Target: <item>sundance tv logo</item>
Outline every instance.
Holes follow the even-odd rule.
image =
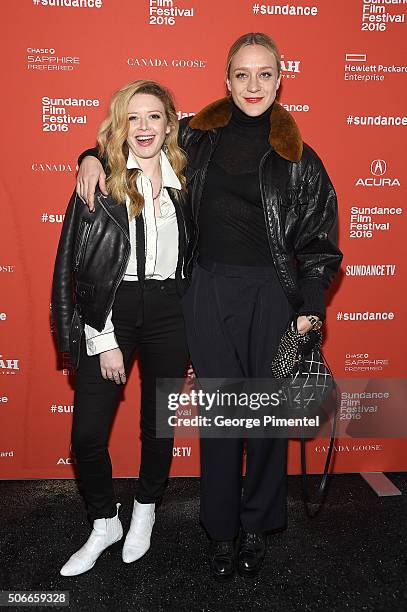
[[[387,162],[383,159],[373,159],[370,165],[370,169],[371,177],[359,177],[356,181],[354,185],[364,187],[400,187],[400,180],[395,177],[386,177],[387,169]]]

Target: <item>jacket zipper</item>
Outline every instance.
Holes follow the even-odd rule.
[[[84,228],[81,235],[77,253],[75,261],[74,271],[76,272],[78,270],[84,254],[85,248],[90,231],[91,227],[91,224],[85,221],[84,224]]]

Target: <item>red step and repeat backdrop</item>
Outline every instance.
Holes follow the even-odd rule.
[[[74,185],[78,152],[94,144],[97,127],[105,115],[113,90],[138,78],[153,78],[168,86],[175,95],[179,117],[195,114],[204,105],[224,95],[224,62],[229,45],[246,31],[265,31],[276,39],[283,55],[283,78],[279,99],[296,118],[304,138],[321,155],[336,187],[340,205],[340,242],[344,255],[343,270],[329,304],[325,352],[337,376],[351,380],[372,379],[381,390],[381,424],[374,437],[358,437],[358,420],[375,418],[379,409],[374,394],[351,394],[342,394],[340,419],[353,427],[337,441],[335,472],[407,470],[403,423],[386,432],[387,417],[405,405],[397,380],[405,376],[405,335],[406,280],[404,246],[406,241],[404,140],[407,127],[405,89],[406,0],[268,0],[259,3],[243,0],[1,0],[3,61],[0,277],[0,478],[70,478],[74,474],[70,449],[70,430],[73,407],[72,377],[67,363],[61,363],[56,353],[50,318],[50,291],[54,257],[67,202]],[[139,465],[139,371],[134,367],[114,424],[111,447],[115,476],[137,476]],[[199,475],[198,440],[176,440],[172,475]],[[322,439],[308,442],[310,469],[321,470],[327,441]],[[298,442],[291,441],[289,459],[289,472],[298,473]]]

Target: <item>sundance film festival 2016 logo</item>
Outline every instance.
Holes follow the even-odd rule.
[[[84,109],[88,110],[100,106],[100,99],[76,98],[69,97],[65,98],[52,98],[44,95],[41,100],[42,106],[42,131],[47,132],[67,132],[72,125],[83,125],[87,123],[88,114],[83,112]],[[80,114],[73,114],[74,109],[79,111]]]
[[[11,358],[7,358],[0,354],[0,375],[14,375],[20,370],[19,363],[19,359]]]
[[[407,65],[395,64],[374,64],[368,63],[367,53],[346,53],[345,58],[345,66],[344,81],[359,81],[363,82],[380,81],[380,82],[384,81],[386,76],[391,75],[407,74]]]
[[[400,187],[400,182],[399,178],[395,177],[391,177],[385,176],[387,173],[387,162],[383,159],[375,159],[371,161],[370,168],[371,177],[360,177],[356,180],[355,185],[363,187]]]
[[[388,232],[391,227],[391,222],[389,218],[397,217],[403,214],[403,209],[399,207],[373,206],[368,207],[352,206],[350,210],[350,222],[349,226],[350,230],[349,237],[355,239],[371,239],[377,233]]]
[[[51,47],[47,48],[27,47],[27,69],[33,71],[72,71],[80,65],[80,58],[76,56],[69,56],[57,55],[55,48]]]
[[[386,31],[389,25],[396,25],[405,23],[405,13],[401,9],[407,5],[406,0],[362,0],[362,9],[361,30],[365,32],[382,32]]]
[[[174,26],[179,18],[195,17],[194,8],[190,7],[181,7],[172,0],[149,0],[149,24],[151,25]]]

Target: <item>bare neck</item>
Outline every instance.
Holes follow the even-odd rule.
[[[151,180],[152,180],[159,175],[161,175],[160,155],[159,154],[153,158],[145,159],[139,159],[137,160],[144,174]]]

